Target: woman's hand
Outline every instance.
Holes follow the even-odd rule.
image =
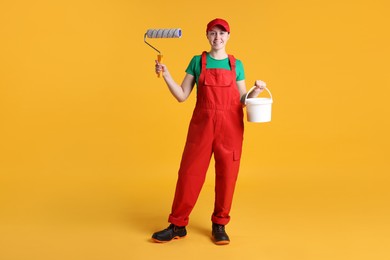
[[[264,89],[266,87],[266,83],[265,82],[260,80],[256,80],[254,84],[255,87],[248,95],[249,98],[254,98],[258,96]]]
[[[266,86],[266,83],[265,82],[260,80],[256,80],[254,84],[254,86],[257,86],[254,89],[254,91],[258,91],[258,94],[262,92]]]
[[[158,60],[155,60],[155,70],[156,74],[158,74],[164,72],[168,72],[168,70],[166,66],[166,65],[159,63]]]

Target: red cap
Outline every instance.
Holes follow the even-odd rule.
[[[213,20],[208,23],[207,26],[206,32],[210,31],[214,26],[219,26],[223,27],[226,32],[230,33],[230,28],[228,22],[220,18],[217,18]]]

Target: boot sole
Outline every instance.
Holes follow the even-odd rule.
[[[176,236],[170,240],[166,241],[159,240],[154,238],[152,238],[153,241],[157,243],[167,243],[172,241],[173,240],[178,240],[186,238],[186,236],[181,236],[183,237],[177,236]]]
[[[214,240],[214,243],[217,245],[226,245],[230,244],[230,241],[229,240],[217,241]]]

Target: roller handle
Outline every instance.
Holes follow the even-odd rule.
[[[163,55],[162,54],[158,54],[157,57],[158,62],[161,63],[162,61]],[[162,74],[162,72],[158,72],[160,73],[157,73],[157,77],[160,78]]]

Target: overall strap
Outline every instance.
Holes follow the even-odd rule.
[[[236,60],[234,56],[232,55],[228,55],[229,59],[229,62],[231,67],[231,71],[236,75]],[[235,77],[236,79],[236,76]]]
[[[207,52],[205,51],[203,51],[201,57],[201,72],[204,72],[206,70],[207,60]]]
[[[201,70],[198,81],[198,84],[202,84],[204,82],[204,78],[206,73],[206,68],[207,60],[206,53],[208,52],[204,51],[201,56]]]

